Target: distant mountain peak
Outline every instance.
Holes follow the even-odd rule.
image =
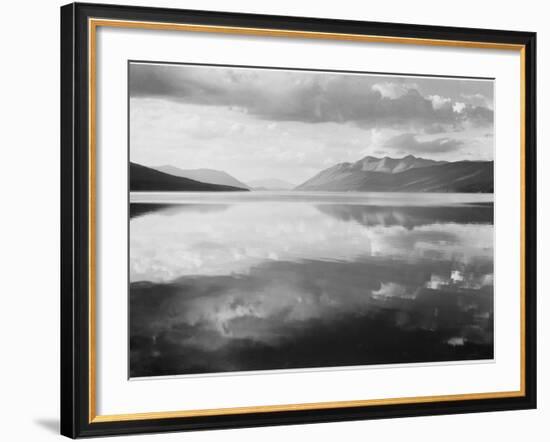
[[[248,184],[252,189],[261,190],[290,190],[294,188],[295,184],[290,183],[281,179],[273,178],[266,178],[262,179],[254,180],[248,182]]]
[[[376,161],[389,160],[393,161],[412,160],[416,159],[421,160],[432,161],[436,161],[420,157],[417,157],[411,154],[406,155],[402,157],[403,158],[395,157],[396,158],[386,155],[382,157],[378,157],[370,155],[368,155],[364,157],[360,160],[358,161],[363,161],[367,160],[372,161]]]
[[[179,177],[187,178],[207,183],[237,187],[245,189],[249,189],[249,187],[245,184],[224,171],[209,168],[189,169],[181,169],[177,167],[168,165],[155,167],[156,170]]]

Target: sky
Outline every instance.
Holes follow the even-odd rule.
[[[244,182],[275,178],[298,185],[325,169],[341,162],[355,162],[366,156],[399,158],[410,154],[437,160],[493,160],[494,116],[493,81],[465,79],[302,71],[293,70],[169,64],[131,63],[129,75],[130,109],[130,160],[149,167],[170,165],[186,169],[208,168],[222,170]]]

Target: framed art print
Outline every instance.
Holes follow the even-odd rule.
[[[61,432],[72,437],[239,427],[534,408],[536,404],[535,292],[535,37],[534,33],[72,3],[61,8],[61,161],[62,227],[61,250]]]

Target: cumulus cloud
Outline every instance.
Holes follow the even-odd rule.
[[[411,90],[419,88],[416,84],[408,84],[388,82],[383,83],[377,83],[372,86],[372,89],[379,92],[384,98],[396,99],[402,96],[407,94]]]
[[[439,95],[431,95],[426,98],[431,99],[434,109],[438,110],[447,107],[451,105],[451,99],[447,97],[443,97]]]
[[[452,107],[453,111],[457,113],[462,113],[466,107],[465,103],[461,102],[455,102]]]

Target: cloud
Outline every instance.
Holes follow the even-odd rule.
[[[416,84],[407,84],[399,83],[385,82],[383,83],[378,83],[373,85],[372,89],[379,92],[382,96],[384,98],[396,99],[402,96],[407,94],[410,90],[419,88]]]
[[[467,105],[465,109],[468,115],[468,119],[472,122],[474,126],[483,126],[487,125],[492,124],[494,112],[490,109],[485,107],[479,106],[469,106]]]
[[[415,135],[411,133],[405,133],[393,137],[386,141],[385,147],[398,149],[413,153],[440,153],[451,152],[463,146],[464,142],[460,140],[444,137],[426,141],[419,141]]]
[[[449,339],[448,338],[447,342],[449,345],[454,347],[459,346],[464,346],[466,341],[467,340],[463,337],[453,337]]]
[[[379,289],[372,291],[372,295],[375,299],[394,298],[411,299],[415,299],[419,293],[419,289],[412,290],[404,285],[393,282],[381,282]]]
[[[455,102],[452,107],[453,111],[460,114],[461,113],[463,112],[466,107],[465,103],[459,102]]]
[[[325,168],[341,161],[355,161],[366,154],[366,150],[372,143],[373,132],[351,124],[323,123],[312,125],[299,122],[274,122],[260,119],[245,113],[233,111],[226,107],[193,105],[156,98],[132,98],[130,102],[130,152],[131,160],[144,165],[154,166],[169,164],[186,169],[193,168],[210,168],[222,170],[244,181],[276,177],[291,182],[299,183],[304,181]],[[382,133],[382,141],[388,134]]]
[[[492,229],[486,210],[483,219],[475,219],[465,227],[451,222],[432,210],[423,208],[435,224],[424,224],[428,221],[414,220],[406,210],[395,211],[393,215],[401,219],[401,224],[397,225],[383,219],[384,211],[367,210],[372,218],[379,217],[378,224],[366,219],[364,213],[340,211],[330,216],[330,206],[319,210],[312,206],[274,201],[257,212],[251,212],[248,204],[235,204],[224,210],[222,217],[219,210],[208,212],[197,210],[195,205],[181,205],[171,210],[161,208],[149,216],[135,217],[132,221],[130,272],[130,281],[170,282],[179,276],[245,274],[261,263],[293,260],[297,255],[306,260],[321,260],[329,258],[342,262],[354,262],[359,256],[393,257],[404,256],[411,259],[433,253],[464,262],[492,256]],[[449,211],[462,218],[466,212]],[[362,218],[362,223],[355,221]],[[281,237],[287,238],[283,243]]]
[[[364,127],[429,127],[438,124],[447,130],[470,124],[475,126],[492,124],[493,111],[486,107],[454,102],[449,98],[434,94],[423,95],[414,81],[377,76],[318,73],[292,71],[170,65],[130,64],[130,96],[135,97],[161,97],[168,100],[208,106],[222,106],[246,113],[256,118],[273,121],[291,121],[307,123],[349,123]]]
[[[426,97],[432,101],[433,108],[437,110],[450,106],[451,102],[451,98],[443,97],[439,95],[429,95],[431,96]]]
[[[243,275],[198,275],[165,283],[132,283],[130,287],[130,376],[160,375],[264,369],[294,368],[400,362],[437,361],[448,357],[447,346],[459,343],[459,339],[483,345],[490,358],[492,343],[492,287],[465,290],[459,287],[424,288],[426,279],[449,268],[450,261],[426,260],[416,263],[407,260],[399,262],[401,271],[395,272],[396,258],[347,263],[320,260],[300,262],[265,262]],[[472,357],[480,358],[480,345],[473,349]]]
[[[484,107],[491,109],[493,108],[492,98],[486,96],[480,93],[466,94],[468,93],[463,93],[459,95],[463,101],[473,106]]]

